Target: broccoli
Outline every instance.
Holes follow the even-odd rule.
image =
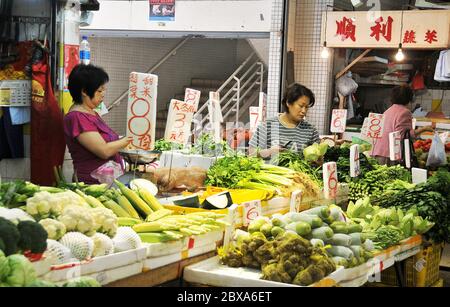
[[[46,250],[47,246],[47,241],[48,235],[46,231],[43,226],[36,222],[30,221],[21,221],[17,226],[17,228],[20,233],[20,240],[18,245],[22,251],[31,251],[31,253],[38,253],[36,254],[42,253]]]
[[[15,224],[10,221],[0,217],[0,238],[4,243],[0,242],[0,248],[2,244],[3,246],[2,250],[3,250],[6,256],[14,254],[18,251],[18,245],[20,238],[20,234]]]

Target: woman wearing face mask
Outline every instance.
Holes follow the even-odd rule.
[[[103,101],[106,89],[106,85],[109,80],[108,74],[102,69],[93,65],[77,65],[72,71],[68,80],[68,87],[74,103],[69,112],[64,119],[64,131],[67,145],[72,157],[75,172],[79,181],[91,184],[99,182],[90,175],[92,171],[109,161],[114,161],[123,166],[123,162],[118,152],[125,147],[131,142],[131,138],[120,138],[102,119],[95,111],[96,107]]]
[[[377,140],[374,146],[373,153],[372,155],[377,159],[380,164],[390,164],[389,137],[390,133],[398,131],[402,133],[402,139],[404,139],[408,130],[410,133],[411,137],[413,137],[427,131],[433,131],[433,128],[430,126],[419,128],[415,130],[412,127],[412,121],[413,117],[409,106],[413,99],[413,90],[407,85],[401,85],[403,86],[398,86],[393,89],[391,95],[391,100],[392,106],[383,113],[384,117],[384,130],[381,139]]]
[[[267,120],[267,122],[259,125],[256,130],[249,143],[249,154],[252,155],[258,154],[261,158],[269,158],[283,150],[292,149],[299,151],[308,146],[320,142],[319,134],[316,128],[310,124],[305,119],[308,111],[315,103],[315,97],[312,91],[306,87],[296,83],[289,87],[281,103],[285,109],[285,113],[280,114],[276,117]]]

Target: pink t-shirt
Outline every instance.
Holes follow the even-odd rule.
[[[123,166],[123,161],[119,154],[116,154],[109,159],[101,159],[78,142],[77,137],[84,132],[99,132],[103,139],[108,143],[119,139],[119,136],[102,120],[100,116],[77,111],[70,111],[64,118],[64,130],[66,143],[73,160],[73,165],[79,181],[90,184],[94,183],[98,183],[97,179],[90,176],[91,172],[107,162],[112,160]]]
[[[384,129],[383,134],[381,139],[376,140],[373,152],[373,156],[390,157],[389,146],[389,134],[396,131],[400,131],[402,134],[402,138],[404,138],[407,130],[408,131],[409,129],[411,137],[415,137],[414,129],[412,129],[412,114],[410,110],[405,106],[397,104],[393,104],[389,109],[384,112]]]

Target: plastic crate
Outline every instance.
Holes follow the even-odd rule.
[[[405,286],[410,287],[429,287],[438,282],[439,280],[439,267],[442,249],[442,244],[431,244],[433,245],[423,246],[421,252],[414,256],[405,260],[404,262],[403,275],[404,273]],[[392,286],[397,286],[398,282],[396,274],[395,267],[391,267],[381,273],[381,283]]]
[[[0,82],[0,106],[26,107],[31,105],[31,80],[4,80]]]

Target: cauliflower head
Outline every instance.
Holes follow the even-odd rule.
[[[118,225],[118,217],[114,214],[112,210],[105,208],[99,207],[90,210],[95,222],[96,226],[96,231],[107,235],[113,238],[117,231]]]
[[[64,208],[62,214],[57,219],[64,224],[68,232],[71,231],[79,232],[85,234],[89,236],[93,235],[96,231],[96,224],[94,218],[89,209],[79,206],[71,206]]]
[[[48,234],[48,238],[54,240],[59,240],[66,232],[66,225],[61,222],[57,220],[46,218],[48,219],[43,219],[39,222],[44,228],[47,232]]]

